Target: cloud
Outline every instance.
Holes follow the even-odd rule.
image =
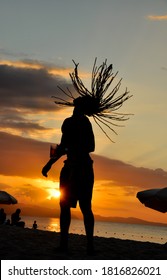
[[[4,132],[0,132],[0,144],[2,153],[0,155],[0,174],[2,175],[15,176],[19,176],[33,178],[40,178],[41,174],[42,165],[44,165],[49,158],[49,143],[42,142],[14,135],[9,134]]]
[[[46,69],[42,69],[22,68],[5,65],[0,65],[0,101],[1,107],[11,108],[24,109],[36,112],[45,111],[55,111],[55,105],[50,96],[57,95],[61,97],[62,93],[57,87],[57,85],[64,87],[69,87],[72,85],[63,78],[64,77],[58,76],[54,76],[48,73]],[[63,96],[64,98],[67,96]]]
[[[167,20],[167,15],[148,15],[148,19],[155,21],[160,21]]]
[[[22,135],[28,135],[29,133],[36,132],[36,133],[41,132],[46,132],[50,130],[52,130],[52,128],[47,128],[34,121],[31,118],[31,122],[30,120],[26,118],[26,114],[22,115],[23,111],[21,113],[20,111],[16,109],[6,108],[2,108],[0,112],[0,126],[1,130],[9,132],[17,131],[20,130]]]
[[[133,188],[139,189],[156,188],[165,187],[167,184],[167,172],[166,172],[161,169],[157,169],[155,170],[147,168],[140,167],[136,167],[134,166],[118,160],[111,159],[104,157],[96,155],[93,156],[94,159],[95,165],[95,176],[96,180],[101,180],[99,179],[108,180],[112,181],[112,185],[119,186],[130,187],[130,192],[133,192]]]
[[[35,186],[31,184],[25,184],[20,187],[20,186],[14,188],[15,194],[15,195],[18,199],[20,201],[23,196],[26,202],[35,203],[37,201],[41,201],[45,198],[46,198],[48,194],[47,190],[44,190],[43,188]]]
[[[67,73],[68,70],[60,67],[46,66],[41,63],[30,60],[26,62],[9,62],[1,61],[0,65],[0,129],[3,131],[9,132],[20,135],[21,133],[25,135],[34,132],[38,133],[51,130],[50,128],[44,126],[37,121],[37,116],[41,113],[46,114],[60,110],[60,107],[55,104],[51,96],[56,95],[65,99],[69,98],[58,89],[58,85],[65,89],[67,87],[73,90],[71,83],[65,79],[63,75]]]
[[[44,62],[30,59],[25,59],[21,61],[10,61],[8,60],[0,61],[0,129],[3,131],[18,135],[22,135],[31,137],[32,133],[38,137],[43,132],[49,132],[45,133],[51,136],[52,130],[47,122],[47,127],[44,126],[44,122],[40,121],[39,114],[42,114],[44,119],[46,120],[45,125],[48,119],[48,113],[57,112],[62,108],[54,103],[54,99],[51,99],[51,96],[57,96],[68,101],[69,97],[62,92],[57,86],[59,86],[65,90],[70,89],[74,96],[77,94],[69,78],[69,72],[72,72],[72,69],[54,65],[54,64]],[[81,77],[87,77],[90,75],[81,71]],[[4,50],[0,49],[1,53]]]
[[[48,174],[48,178],[43,177],[41,173],[42,167],[45,165],[49,158],[49,154],[50,142],[44,142],[9,134],[10,133],[0,132],[0,145],[1,149],[0,158],[0,186],[2,190],[6,190],[16,197],[20,203],[24,203],[48,206],[54,208],[59,206],[59,200],[48,201],[47,198],[49,194],[49,188],[57,188],[61,169],[63,166],[64,157],[54,164]],[[106,158],[96,154],[92,154],[92,158],[94,161],[95,185],[94,184],[93,202],[95,213],[103,213],[104,216],[132,216],[131,209],[133,209],[133,216],[141,218],[147,213],[147,219],[156,220],[156,213],[153,213],[144,207],[136,198],[136,193],[139,191],[151,188],[157,188],[166,187],[167,183],[167,172],[166,172],[160,168],[155,170],[141,167],[137,167],[118,160]],[[157,213],[157,222],[160,218]]]
[[[0,132],[0,145],[1,149],[0,160],[0,174],[8,176],[19,176],[33,178],[43,178],[41,174],[41,170],[43,166],[49,159],[49,149],[50,143],[38,141],[8,134],[9,133]],[[132,165],[117,160],[111,159],[94,154],[91,155],[94,161],[95,180],[101,180],[106,181],[106,188],[109,187],[109,181],[112,186],[126,187],[125,188],[129,187],[128,192],[130,193],[134,192],[139,189],[156,188],[165,187],[167,184],[167,173],[161,169],[154,170],[146,168],[140,167],[136,167]],[[55,163],[51,170],[49,174],[49,178],[59,181],[59,177],[60,171],[63,165],[64,157]],[[105,184],[103,181],[103,188]]]

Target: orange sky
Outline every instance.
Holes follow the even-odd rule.
[[[0,144],[1,148],[0,159],[0,169],[1,173],[0,178],[0,187],[13,195],[18,199],[19,203],[29,204],[58,209],[59,205],[59,199],[51,196],[54,195],[54,190],[58,190],[59,186],[59,175],[61,168],[63,165],[63,158],[58,161],[52,168],[47,179],[41,175],[41,170],[43,166],[49,158],[50,143],[44,142],[0,132]],[[136,197],[136,193],[141,190],[148,188],[165,187],[167,182],[167,174],[160,169],[156,170],[136,167],[117,160],[114,160],[94,154],[91,155],[94,161],[95,181],[93,200],[93,205],[94,213],[103,216],[110,216],[133,217],[144,219],[149,221],[166,222],[166,215],[147,208],[140,203]]]

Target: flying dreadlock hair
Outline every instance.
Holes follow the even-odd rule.
[[[115,112],[122,106],[125,101],[129,99],[133,95],[130,95],[126,88],[125,92],[117,96],[116,95],[120,88],[122,79],[121,78],[114,87],[111,92],[107,93],[107,91],[116,76],[117,76],[118,72],[117,71],[114,75],[112,71],[113,67],[111,63],[108,67],[107,64],[107,58],[98,68],[96,65],[97,59],[96,57],[93,67],[92,73],[91,88],[90,92],[84,85],[78,74],[78,67],[79,63],[77,64],[73,60],[75,67],[73,72],[69,74],[71,78],[74,87],[79,95],[76,99],[68,88],[65,92],[61,87],[57,86],[62,92],[72,100],[72,102],[63,99],[59,97],[53,96],[56,100],[54,102],[57,104],[68,106],[79,106],[82,111],[85,115],[92,116],[96,123],[107,137],[113,142],[106,132],[102,125],[108,128],[113,132],[117,134],[115,130],[110,126],[122,126],[115,123],[115,121],[124,121],[129,119],[129,114],[119,113]]]

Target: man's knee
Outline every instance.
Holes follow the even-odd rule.
[[[91,204],[92,203],[84,203],[80,202],[79,205],[81,210],[84,216],[85,215],[90,215],[92,213]]]

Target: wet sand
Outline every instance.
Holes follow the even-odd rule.
[[[25,229],[17,227],[11,226],[0,226],[0,252],[1,260],[56,260],[60,259],[71,260],[87,260],[91,259],[98,260],[161,260],[167,260],[167,244],[159,244],[148,242],[144,242],[128,240],[124,240],[115,238],[111,238],[95,237],[95,244],[96,254],[93,256],[88,256],[86,252],[86,239],[85,235],[71,234],[69,236],[69,253],[65,254],[59,253],[55,251],[55,248],[58,247],[59,243],[60,234],[55,232],[48,231],[36,230],[25,228]]]

